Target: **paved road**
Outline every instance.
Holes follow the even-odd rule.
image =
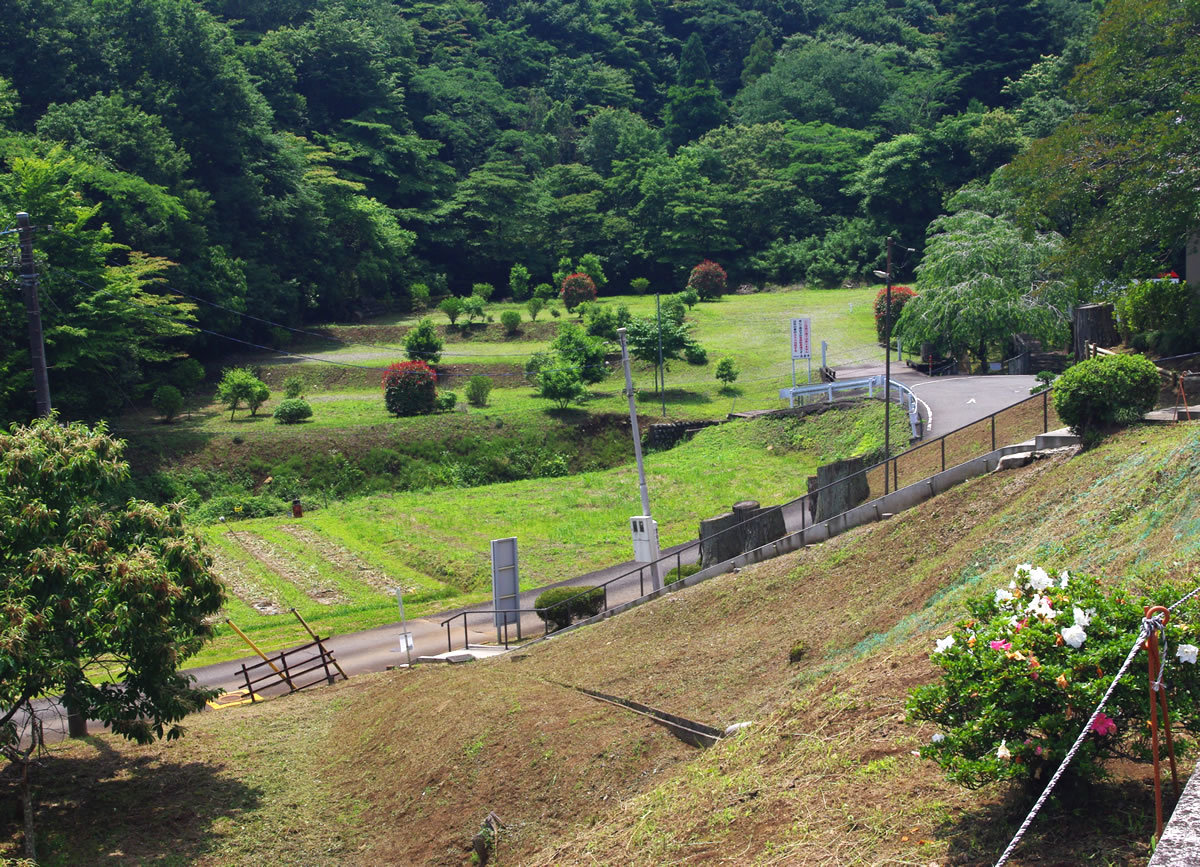
[[[1031,376],[989,376],[929,377],[897,364],[892,369],[893,378],[912,388],[932,412],[933,424],[925,435],[940,435],[984,417],[1025,397],[1036,380]],[[348,675],[381,671],[390,666],[404,664],[409,656],[399,648],[399,622],[369,630],[331,637],[327,643]],[[436,655],[447,650],[447,633],[441,622],[457,613],[491,609],[490,603],[407,621],[414,640],[413,658]],[[241,659],[188,670],[203,685],[228,691],[238,690],[241,665],[259,662],[257,656]],[[634,599],[650,590],[650,577],[647,569],[640,582],[637,572],[609,587],[609,606]],[[568,579],[553,586],[587,584],[597,585],[636,570],[638,564],[628,561]],[[476,614],[467,616],[467,634],[471,643],[494,643],[497,638],[491,615]],[[39,706],[48,742],[63,738],[65,721],[53,702],[47,701]],[[840,379],[884,373],[882,364],[840,369]],[[524,614],[520,623],[523,636],[542,633],[542,622],[533,614]],[[520,594],[520,606],[531,610],[535,597],[548,587],[543,587]],[[463,622],[461,618],[452,623],[454,648],[462,647]],[[697,560],[695,548],[679,553],[679,561],[689,565]],[[799,529],[799,511],[784,515],[789,530]],[[267,694],[283,691],[283,686],[262,690]],[[692,543],[686,543],[663,552],[674,553]],[[296,646],[308,643],[298,635]],[[92,723],[93,731],[100,725]]]

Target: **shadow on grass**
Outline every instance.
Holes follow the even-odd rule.
[[[237,822],[239,816],[260,806],[262,791],[222,774],[223,766],[185,759],[177,762],[150,755],[132,755],[116,751],[103,738],[88,740],[97,752],[83,757],[53,755],[34,770],[35,823],[40,865],[66,865],[103,862],[188,864],[197,861],[221,840],[213,831],[214,823],[223,820]],[[22,844],[20,817],[6,815],[5,856],[19,857]]]
[[[1014,852],[1014,860],[1019,863],[1030,861],[1058,865],[1093,863],[1115,864],[1144,863],[1150,854],[1149,842],[1155,830],[1153,789],[1149,781],[1126,780],[1095,785],[1062,798],[1051,796]],[[956,865],[993,864],[1008,845],[1040,792],[1029,795],[1017,789],[1006,797],[945,819],[937,829],[938,836],[949,841],[948,863]],[[1164,787],[1164,816],[1175,804],[1169,781]]]
[[[668,406],[675,405],[703,405],[712,403],[712,397],[705,393],[688,391],[684,389],[669,387],[659,392],[649,391],[642,391],[637,393],[637,402],[642,403],[661,403],[664,398]]]

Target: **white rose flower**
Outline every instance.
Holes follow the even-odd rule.
[[[1079,649],[1086,639],[1086,634],[1083,628],[1078,625],[1074,625],[1062,630],[1061,634],[1065,642],[1073,648]]]
[[[1077,607],[1073,607],[1074,625],[1081,627],[1085,627],[1090,625],[1091,619],[1095,614],[1095,609],[1090,609],[1084,610]]]
[[[1027,611],[1034,616],[1049,618],[1057,617],[1057,612],[1052,608],[1049,597],[1041,596],[1034,596],[1027,606]]]
[[[1195,664],[1197,660],[1197,655],[1200,650],[1197,646],[1189,644],[1182,644],[1177,647],[1177,656],[1181,662]]]
[[[953,646],[955,642],[955,636],[951,635],[941,639],[936,640],[935,645],[935,653],[941,653]]]
[[[1043,592],[1053,585],[1053,579],[1047,574],[1045,570],[1039,567],[1034,569],[1030,572],[1029,585],[1035,592]]]

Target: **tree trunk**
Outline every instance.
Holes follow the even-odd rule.
[[[36,843],[34,821],[33,802],[29,777],[29,763],[26,759],[22,772],[21,793],[24,831],[24,846],[26,858],[33,862],[37,862]]]

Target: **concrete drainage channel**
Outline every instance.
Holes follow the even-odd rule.
[[[693,746],[704,748],[712,746],[727,734],[727,730],[716,728],[630,700],[586,688],[554,681],[546,681],[557,686],[573,690],[600,701],[614,705],[644,717],[650,721],[666,728],[678,739]],[[746,725],[740,723],[730,728],[736,730]]]

